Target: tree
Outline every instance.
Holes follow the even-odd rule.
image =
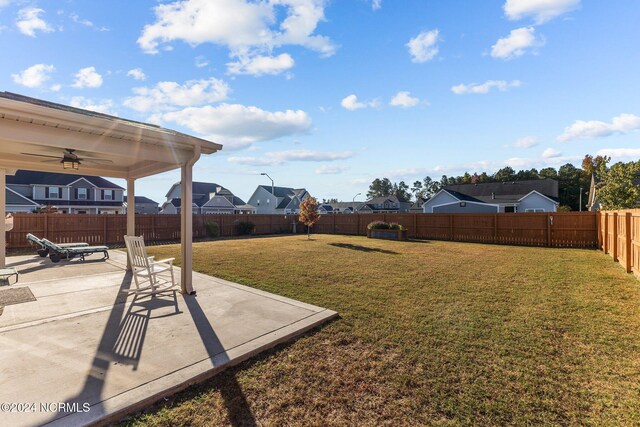
[[[510,181],[514,181],[516,177],[516,174],[513,168],[512,168],[508,166],[501,169],[497,172],[495,173],[494,177],[495,181],[502,182]]]
[[[429,198],[430,198],[434,195],[440,190],[441,186],[439,182],[435,181],[431,178],[431,177],[427,176],[423,179],[424,197]]]
[[[308,241],[310,238],[310,230],[313,225],[319,221],[320,217],[318,210],[319,206],[317,200],[313,197],[309,197],[300,204],[299,211],[299,221],[307,226],[308,236]]]
[[[599,177],[601,181],[597,184],[596,193],[597,197],[602,209],[609,210],[636,208],[640,203],[640,161],[625,163],[619,162],[607,169],[606,162],[601,162],[596,173]]]
[[[412,192],[416,200],[417,200],[424,197],[424,193],[425,191],[423,187],[422,182],[418,180],[416,180],[413,184],[411,188],[411,192]]]
[[[371,199],[377,197],[387,197],[393,195],[393,185],[388,178],[381,179],[377,178],[370,184],[369,190],[367,194],[367,198]]]
[[[321,203],[327,203],[329,204],[334,203],[338,203],[338,199],[336,198],[324,199],[323,197],[323,202]]]
[[[400,183],[394,183],[392,188],[392,195],[395,195],[399,200],[404,202],[406,201],[410,201],[411,199],[411,195],[408,190],[409,190],[409,186],[403,181],[398,182]]]

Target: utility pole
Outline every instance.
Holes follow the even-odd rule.
[[[354,213],[356,213],[355,200],[356,197],[362,194],[360,193],[358,193],[353,197],[352,202],[352,206],[353,204],[352,208],[354,209],[352,209]]]
[[[261,173],[262,176],[266,176],[271,180],[272,184],[272,195],[275,196],[274,191],[274,180],[266,173]]]
[[[579,198],[579,211],[582,212],[582,190],[583,190],[581,186],[579,190],[580,191]]]

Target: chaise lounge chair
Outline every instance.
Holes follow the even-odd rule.
[[[29,232],[26,237],[31,245],[37,245],[41,247],[36,251],[41,257],[45,257],[49,255],[49,250],[44,244],[41,239],[34,235]],[[80,242],[75,243],[58,243],[57,245],[63,248],[76,247],[89,246],[88,243]]]
[[[84,262],[86,256],[101,252],[103,253],[103,259],[105,260],[109,258],[108,250],[108,246],[87,246],[67,247],[63,247],[52,242],[46,239],[41,239],[44,245],[49,251],[49,257],[52,262],[56,263],[63,259],[72,259],[78,255]]]

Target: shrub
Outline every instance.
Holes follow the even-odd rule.
[[[206,222],[205,224],[205,228],[208,236],[212,238],[216,238],[220,236],[220,231],[219,224],[216,222]]]
[[[236,231],[238,235],[247,235],[252,234],[252,233],[255,228],[255,224],[249,221],[245,221],[238,223],[236,226]]]
[[[406,228],[400,224],[396,223],[389,223],[388,225],[390,230],[403,230]]]
[[[367,225],[368,230],[381,229],[402,230],[406,228],[400,224],[396,223],[388,223],[381,221],[374,221]]]
[[[376,221],[369,223],[367,227],[369,230],[378,229],[389,229],[389,224],[385,223],[387,222],[379,221]]]

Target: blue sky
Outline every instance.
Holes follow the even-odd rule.
[[[640,3],[636,0],[597,1],[579,0],[415,0],[278,0],[90,1],[0,0],[0,44],[3,54],[0,89],[158,124],[224,144],[224,150],[197,162],[194,179],[219,183],[247,200],[257,185],[271,183],[259,174],[267,171],[279,186],[305,187],[316,197],[349,200],[358,192],[365,193],[376,176],[411,182],[424,177],[486,171],[490,173],[508,164],[516,169],[578,163],[585,153],[610,155],[616,160],[640,160]],[[160,202],[180,173],[172,172],[139,181],[139,192]]]

